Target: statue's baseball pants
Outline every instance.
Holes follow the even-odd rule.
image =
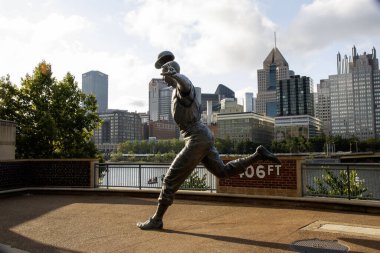
[[[199,122],[198,122],[185,131],[183,131],[185,139],[185,146],[175,158],[165,176],[161,192],[158,200],[161,205],[171,205],[173,201],[175,193],[192,172],[195,167],[201,162],[203,163],[207,170],[219,178],[229,177],[244,172],[249,163],[246,159],[238,159],[225,164],[221,159],[214,145],[214,139],[212,134],[208,127]]]

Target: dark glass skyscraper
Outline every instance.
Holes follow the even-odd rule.
[[[86,94],[91,94],[95,96],[97,100],[98,110],[98,112],[106,112],[108,108],[108,75],[105,74],[99,71],[89,71],[89,72],[82,74],[82,91]]]
[[[219,96],[219,100],[226,98],[235,98],[235,94],[233,90],[232,90],[226,86],[222,84],[219,84],[215,92],[215,94]]]
[[[314,115],[313,84],[312,80],[310,77],[295,75],[297,76],[292,76],[288,79],[279,80],[277,83],[276,93],[277,95],[277,116],[305,115],[315,116]]]

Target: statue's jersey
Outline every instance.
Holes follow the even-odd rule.
[[[188,94],[182,94],[178,89],[174,89],[172,95],[172,101],[171,108],[173,117],[175,121],[179,127],[182,132],[186,131],[191,127],[200,122],[201,116],[201,106],[196,97],[196,92],[194,86],[187,80],[190,84],[191,88]],[[182,78],[186,78],[186,77],[182,75]]]

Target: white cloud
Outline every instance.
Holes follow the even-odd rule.
[[[26,73],[32,73],[33,69],[40,61],[45,60],[52,65],[53,75],[59,80],[68,72],[74,74],[79,85],[81,88],[81,74],[91,70],[99,70],[109,75],[109,107],[113,108],[143,111],[147,108],[148,84],[150,80],[155,73],[152,64],[148,65],[142,62],[135,52],[126,50],[116,53],[104,50],[91,50],[91,45],[85,44],[82,35],[87,35],[95,30],[94,25],[84,17],[74,15],[66,16],[55,13],[51,13],[45,17],[34,21],[25,17],[11,17],[0,16],[0,34],[5,34],[0,43],[0,77],[9,73],[14,84],[20,84],[19,78],[25,76]]]
[[[310,50],[318,50],[329,46],[337,42],[341,42],[348,39],[352,41],[356,39],[361,40],[375,36],[379,37],[380,31],[380,8],[374,0],[317,0],[308,5],[303,5],[300,11],[292,23],[288,32],[289,34],[288,47],[297,50],[305,51]]]
[[[181,60],[181,65],[186,65],[187,73],[192,72],[207,74],[232,73],[237,70],[256,71],[255,67],[262,59],[256,57],[262,54],[262,48],[268,49],[272,37],[272,32],[275,26],[269,19],[262,15],[253,1],[243,0],[238,2],[231,0],[203,1],[195,0],[173,1],[175,0],[158,1],[146,0],[141,2],[138,8],[128,13],[125,18],[126,24],[125,28],[128,33],[135,34],[148,41],[159,50],[168,49],[173,51]]]
[[[273,46],[273,32],[277,31],[280,50],[289,63],[290,67],[298,74],[311,76],[316,82],[335,71],[335,52],[349,53],[353,44],[357,45],[358,50],[368,51],[380,41],[380,6],[374,6],[375,0],[316,0],[302,6],[298,13],[296,8],[288,9],[289,5],[281,0],[277,3],[269,2],[266,10],[260,10],[264,0],[180,0],[125,0],[124,4],[101,2],[95,4],[91,1],[81,1],[37,0],[22,4],[17,1],[5,1],[0,9],[0,76],[10,73],[12,81],[18,84],[19,78],[33,71],[34,66],[43,59],[52,64],[54,74],[59,80],[68,71],[73,72],[80,86],[82,73],[92,70],[99,70],[109,75],[109,107],[113,108],[143,111],[148,109],[148,84],[152,77],[159,77],[159,71],[154,69],[155,58],[161,50],[172,50],[186,75],[205,92],[214,92],[219,83],[223,83],[240,94],[247,90],[257,92],[257,71]],[[294,21],[286,28],[281,21],[281,14],[286,12],[289,16],[294,14]],[[274,24],[264,13],[275,16],[279,24]],[[330,63],[332,69],[328,69]]]
[[[132,52],[125,51],[124,53],[114,54],[107,52],[100,52],[80,50],[75,56],[78,61],[74,63],[72,58],[63,57],[71,51],[64,51],[56,54],[52,57],[59,60],[54,63],[53,68],[53,72],[55,68],[62,70],[69,69],[74,69],[76,70],[74,74],[77,78],[80,88],[81,86],[81,76],[82,74],[91,70],[98,70],[108,75],[109,79],[109,108],[116,109],[126,109],[132,111],[143,111],[147,109],[148,95],[148,84],[154,74],[155,71],[151,64],[145,64]],[[60,79],[65,73],[64,71],[56,74]]]
[[[38,21],[34,22],[25,17],[6,18],[0,15],[0,34],[4,35],[0,43],[0,55],[3,60],[0,63],[1,75],[8,73],[12,76],[20,77],[31,71],[36,64],[43,59],[46,59],[58,52],[65,51],[70,48],[71,53],[64,56],[66,58],[70,57],[80,43],[76,40],[74,36],[84,29],[90,27],[90,23],[85,18],[78,16],[73,16],[65,17],[61,15],[53,13]]]
[[[315,0],[308,4],[303,4],[297,13],[293,16],[293,22],[279,33],[281,41],[280,49],[290,66],[297,74],[309,76],[313,78],[315,85],[321,79],[328,78],[328,75],[336,74],[336,65],[335,61],[337,52],[350,55],[352,46],[356,44],[359,52],[368,51],[380,41],[380,5],[377,5],[375,0]]]

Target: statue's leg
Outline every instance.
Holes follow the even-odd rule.
[[[205,147],[192,145],[187,145],[189,146],[184,147],[180,153],[176,157],[169,169],[164,179],[162,190],[160,195],[158,199],[160,204],[172,205],[175,192],[179,189],[182,184],[188,177],[192,173],[193,169],[197,166],[205,155],[207,150]]]
[[[276,163],[281,163],[278,158],[271,153],[262,146],[261,145],[257,148],[255,153],[249,156],[231,161],[226,164],[222,161],[220,157],[218,152],[215,147],[212,147],[208,153],[203,159],[202,162],[208,170],[216,176],[220,178],[230,177],[244,172],[248,166],[260,160],[268,160],[272,161]]]
[[[170,167],[163,181],[163,184],[160,195],[158,199],[159,203],[155,214],[144,223],[138,223],[137,226],[141,229],[160,229],[164,226],[162,220],[165,213],[168,208],[173,202],[174,196],[176,192],[192,172],[202,159],[207,151],[208,146],[200,145],[190,145],[195,143],[190,143],[183,148],[181,152],[177,155]]]

